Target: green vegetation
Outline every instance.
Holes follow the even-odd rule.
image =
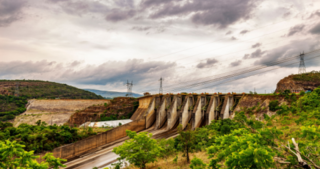
[[[306,94],[290,104],[290,106],[286,105],[279,105],[278,101],[270,102],[269,107],[278,113],[270,117],[265,113],[263,121],[256,120],[254,115],[247,114],[243,111],[237,112],[234,119],[228,119],[213,121],[211,124],[193,131],[187,128],[187,130],[179,130],[180,135],[173,140],[174,144],[172,145],[172,140],[165,140],[158,144],[163,150],[163,145],[166,145],[166,149],[171,151],[169,156],[161,149],[156,163],[149,165],[155,168],[186,168],[186,166],[193,169],[204,168],[253,168],[257,169],[278,168],[320,168],[320,88],[316,88],[313,92]],[[199,154],[199,152],[205,152],[205,157],[200,156],[196,156],[192,158],[193,154]],[[171,163],[163,163],[161,160],[173,159]],[[150,142],[150,138],[144,139],[139,143]],[[128,152],[134,152],[135,148],[127,147]],[[183,161],[180,160],[179,154],[182,154]],[[144,153],[144,151],[138,151],[137,152]],[[121,157],[122,152],[118,152]]]
[[[141,169],[145,169],[146,168],[146,164],[152,162],[156,161],[156,158],[160,156],[161,147],[158,145],[156,140],[152,139],[151,138],[152,134],[148,134],[144,132],[138,134],[134,132],[127,130],[127,135],[132,139],[125,141],[125,143],[124,144],[118,147],[114,148],[113,152],[120,155],[120,159],[122,160],[126,159],[127,160],[132,164],[141,168]]]
[[[0,86],[5,84],[9,88],[1,89],[7,91],[7,95],[0,95],[0,121],[5,121],[14,119],[15,116],[21,114],[26,110],[25,107],[28,99],[58,99],[56,98],[65,99],[103,99],[103,97],[87,91],[63,84],[56,83],[52,82],[23,80],[13,80],[15,81],[7,80],[0,80]],[[20,82],[19,93],[20,98],[12,95],[15,93],[15,85],[16,82]]]
[[[35,153],[39,153],[45,151],[52,151],[56,147],[58,147],[64,144],[68,144],[96,134],[92,129],[93,128],[88,128],[80,132],[78,128],[70,127],[66,125],[60,126],[55,125],[49,126],[46,123],[39,120],[36,125],[21,124],[17,127],[13,127],[11,123],[6,122],[4,123],[0,122],[0,141],[8,140],[12,141],[16,141],[17,143],[25,146],[24,149],[26,151],[34,151]]]
[[[0,121],[4,121],[14,119],[15,116],[20,114],[26,111],[25,105],[27,104],[27,99],[24,97],[6,96],[0,95]]]
[[[20,82],[19,90],[20,96],[25,97],[29,99],[33,98],[40,99],[54,99],[58,98],[63,99],[103,99],[103,97],[95,94],[91,92],[76,88],[77,87],[69,86],[69,85],[52,82],[41,81],[23,80],[0,80],[0,84],[3,83],[9,83],[10,87],[7,89],[9,93],[14,94],[15,88],[15,82]]]
[[[50,168],[57,169],[60,167],[64,167],[66,166],[61,163],[67,160],[56,158],[54,157],[52,153],[48,153],[42,158],[46,161],[39,164],[35,159],[40,158],[37,156],[33,156],[34,152],[32,151],[25,151],[24,149],[24,145],[19,144],[15,141],[12,142],[8,140],[4,142],[0,141],[0,167],[4,169],[46,169]]]
[[[314,71],[311,72],[302,74],[298,74],[293,76],[293,80],[300,81],[309,81],[316,82],[320,82],[320,72]]]

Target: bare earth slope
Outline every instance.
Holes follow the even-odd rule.
[[[29,100],[27,107],[27,111],[24,113],[16,117],[14,121],[14,126],[18,126],[23,123],[31,124],[35,124],[36,121],[40,120],[45,122],[49,124],[54,124],[61,125],[65,123],[70,119],[71,115],[75,113],[78,110],[82,110],[90,106],[94,105],[98,105],[106,103],[110,103],[110,100],[103,99],[95,100],[84,100],[80,99],[76,100],[63,99],[49,100],[38,100],[32,99],[34,100]]]
[[[277,86],[276,91],[278,92],[286,90],[290,90],[292,92],[299,92],[302,90],[306,91],[309,90],[313,91],[316,88],[320,86],[320,73],[314,73],[310,72],[312,73],[307,73],[299,75],[291,75],[287,77],[284,78],[277,83]]]

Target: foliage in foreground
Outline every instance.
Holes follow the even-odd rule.
[[[238,112],[233,120],[229,119],[214,121],[209,125],[189,132],[187,135],[190,141],[186,142],[186,135],[180,135],[174,139],[174,144],[167,143],[164,139],[160,145],[167,145],[166,149],[171,149],[171,157],[175,157],[172,163],[177,165],[177,152],[181,152],[186,159],[185,164],[192,168],[208,168],[212,169],[223,168],[253,168],[257,169],[276,168],[320,168],[320,88],[316,88],[313,92],[305,94],[296,101],[292,102],[290,107],[285,105],[280,105],[276,103],[270,106],[275,108],[277,114],[271,117],[264,115],[264,120],[258,121],[254,115],[248,116],[243,112]],[[200,152],[198,151],[206,151],[210,161],[207,165],[200,158],[194,157],[189,165],[187,161],[188,153]],[[165,152],[160,150],[160,158],[167,159],[168,155],[161,155]],[[298,152],[291,138],[295,138],[299,150]],[[298,154],[301,155],[302,162],[298,160]],[[164,166],[159,166],[159,168],[167,168]]]
[[[114,152],[119,155],[121,160],[125,159],[129,161],[132,164],[141,168],[141,169],[145,169],[146,168],[146,164],[151,162],[155,162],[158,156],[159,158],[161,150],[161,147],[157,144],[157,140],[151,139],[152,135],[153,134],[148,134],[144,132],[138,134],[135,132],[127,130],[127,135],[132,139],[125,141],[125,143],[124,144],[120,146],[113,149],[113,153]]]
[[[36,125],[22,124],[17,127],[13,127],[12,123],[7,123],[9,122],[4,123],[0,122],[0,141],[8,140],[13,141],[18,141],[16,142],[22,145],[25,145],[24,150],[29,151],[33,151],[37,153],[45,151],[52,151],[56,147],[58,147],[64,144],[68,144],[92,135],[97,134],[92,131],[92,128],[88,128],[80,133],[78,128],[72,127],[65,125],[61,126],[57,126],[56,124],[48,126],[46,123],[39,120]]]
[[[7,140],[4,142],[0,141],[0,167],[4,169],[46,169],[50,168],[57,169],[60,167],[64,167],[66,166],[61,163],[67,161],[59,158],[55,158],[52,153],[48,153],[42,158],[46,161],[39,164],[35,159],[39,158],[38,156],[34,156],[34,152],[32,151],[25,151],[24,149],[24,145],[19,144],[15,141],[12,142]]]

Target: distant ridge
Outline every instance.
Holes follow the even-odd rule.
[[[93,89],[82,89],[84,90],[95,93],[95,94],[100,95],[106,98],[124,97],[125,97],[127,93],[125,92],[121,92],[109,91],[105,91]],[[133,93],[132,92],[133,97],[139,97],[143,96],[141,94]]]

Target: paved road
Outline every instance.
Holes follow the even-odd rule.
[[[105,145],[98,150],[86,154],[77,159],[71,161],[65,164],[68,166],[64,169],[91,169],[94,167],[103,168],[114,162],[115,162],[118,157],[115,153],[112,152],[113,148],[123,144],[125,140],[130,139],[127,137],[120,139],[115,142]],[[153,134],[153,138],[157,139],[166,138],[176,137],[177,135],[177,131],[175,130],[166,131],[163,129],[158,130],[154,130],[151,128],[152,129],[143,130],[145,131]]]

